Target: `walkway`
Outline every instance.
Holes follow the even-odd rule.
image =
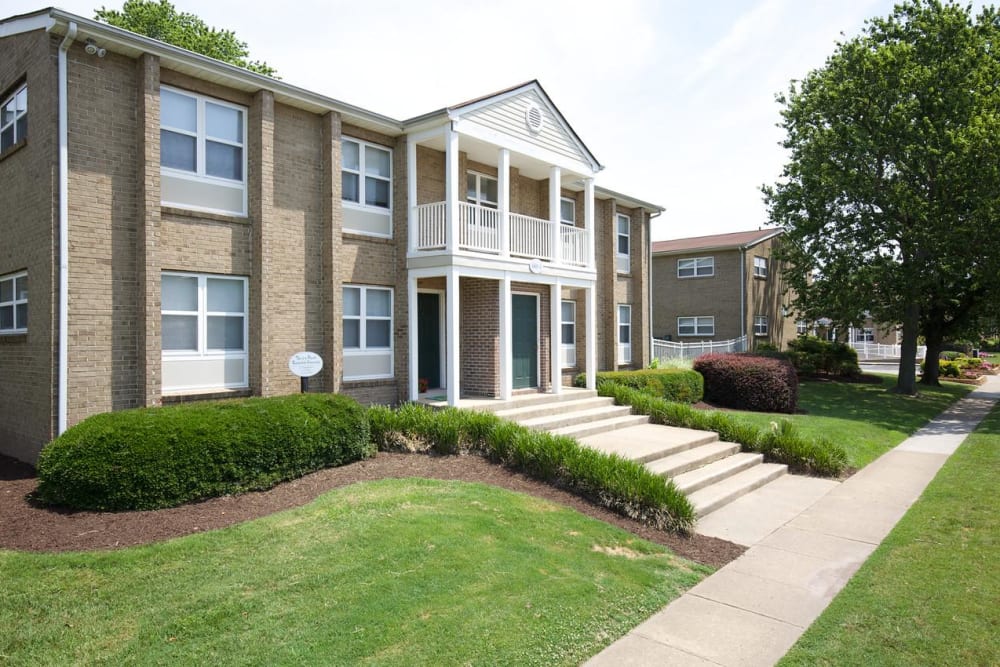
[[[952,453],[1000,399],[1000,376],[990,376],[987,382],[902,443],[842,483],[834,485],[804,511],[758,541],[744,555],[716,572],[588,662],[587,665],[774,665],[825,608],[913,504]]]

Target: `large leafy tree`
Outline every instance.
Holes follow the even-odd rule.
[[[916,393],[915,360],[918,334],[926,335],[928,346],[926,382],[937,382],[937,353],[945,336],[965,328],[996,301],[1000,263],[1000,23],[996,9],[988,6],[975,16],[970,8],[931,0],[912,0],[896,6],[891,16],[869,20],[861,35],[839,44],[825,64],[779,97],[790,158],[778,183],[763,188],[771,222],[786,227],[783,246],[797,311],[810,318],[827,317],[840,324],[859,322],[868,311],[877,321],[902,323],[903,337],[897,391]]]
[[[217,29],[208,25],[196,15],[177,11],[173,4],[165,0],[126,0],[121,10],[107,9],[103,7],[95,12],[95,18],[115,26],[165,42],[268,76],[275,77],[277,71],[265,62],[250,59],[247,44],[237,38],[232,31]]]

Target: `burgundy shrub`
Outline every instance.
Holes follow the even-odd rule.
[[[693,369],[703,375],[705,400],[714,404],[735,409],[768,412],[795,413],[798,396],[798,381],[794,367],[788,360],[758,356],[734,354],[709,354],[696,358]]]

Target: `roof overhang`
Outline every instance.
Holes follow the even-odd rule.
[[[667,256],[707,252],[731,250],[746,250],[762,242],[775,237],[786,231],[782,228],[778,228],[765,235],[757,238],[751,242],[740,244],[717,244],[702,246],[670,250],[653,251],[653,256]]]

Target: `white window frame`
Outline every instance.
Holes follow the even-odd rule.
[[[616,337],[618,353],[618,364],[632,364],[632,319],[631,315],[632,307],[628,304],[620,304],[617,306],[616,327]],[[622,331],[623,327],[628,327],[628,343],[622,343]],[[622,317],[623,312],[628,312],[628,322],[623,324]]]
[[[563,299],[560,305],[560,342],[562,354],[562,368],[574,368],[577,366],[576,355],[576,318],[577,310],[575,301]],[[572,326],[573,332],[572,340],[569,344],[564,340],[563,327],[568,325]],[[563,308],[568,305],[571,307],[572,315],[572,319],[568,320],[564,318],[564,313]]]
[[[9,128],[13,127],[13,140],[8,146],[0,148],[0,153],[16,145],[27,137],[27,127],[22,137],[18,132],[18,122],[21,118],[25,118],[28,114],[27,99],[27,81],[15,89],[12,94],[5,98],[0,105],[0,111],[9,104],[15,103],[15,111],[12,120],[5,124],[0,124],[0,137]],[[24,110],[18,114],[16,106],[16,99],[23,91],[25,102]],[[0,114],[0,123],[3,123],[2,116]]]
[[[246,107],[208,96],[169,86],[161,85],[161,92],[166,91],[194,99],[196,103],[196,132],[165,125],[161,118],[160,129],[187,136],[192,136],[196,138],[195,159],[195,172],[163,166],[161,156],[161,173],[177,178],[240,190],[242,194],[242,211],[236,211],[199,206],[183,202],[162,201],[163,205],[224,215],[236,215],[246,217],[248,208],[248,130],[247,126],[248,112]],[[206,173],[206,159],[207,125],[205,108],[206,102],[238,111],[241,115],[242,145],[229,140],[212,137],[210,141],[231,146],[241,147],[242,163],[240,180],[210,175]]]
[[[476,186],[475,187],[475,197],[468,197],[468,189],[466,186],[466,202],[486,208],[494,209],[498,209],[499,205],[498,201],[491,201],[484,196],[483,180],[488,180],[497,183],[498,197],[499,200],[499,185],[497,177],[472,170],[467,170],[467,180],[470,175],[475,177]]]
[[[576,202],[574,198],[564,196],[560,198],[560,222],[565,225],[572,227],[576,227]],[[572,217],[568,218],[564,217],[562,211],[562,204],[567,203],[571,205]]]
[[[677,331],[679,337],[689,336],[694,337],[715,336],[714,316],[682,316],[677,318]],[[684,333],[681,327],[693,329],[691,332]]]
[[[688,279],[714,277],[714,256],[690,258],[679,258],[677,261],[677,275],[678,279]],[[690,274],[686,273],[690,270]]]
[[[860,329],[860,337],[856,340],[859,342],[868,342],[875,343],[875,331],[873,327],[865,327]]]
[[[797,335],[804,335],[808,334],[809,330],[809,324],[807,320],[796,320],[796,331]]]
[[[393,185],[394,177],[393,151],[390,147],[352,137],[342,136],[341,143],[351,142],[358,145],[358,170],[352,169],[345,166],[341,159],[341,172],[355,174],[358,178],[358,202],[344,199],[342,194],[342,203],[344,207],[371,212],[375,212],[388,215],[390,219],[390,229],[387,234],[383,234],[351,229],[350,232],[386,238],[392,238]],[[366,173],[365,152],[366,147],[382,151],[388,154],[389,177]],[[387,182],[389,192],[388,207],[366,204],[366,181],[368,177],[381,181]]]
[[[615,241],[616,267],[618,273],[627,274],[631,272],[631,217],[617,212],[616,217],[616,231]],[[628,247],[628,252],[624,253],[620,252],[620,246],[622,237],[626,239],[626,243]],[[625,227],[626,231],[622,234],[621,227],[622,222],[626,223]],[[622,262],[626,268],[622,270]]]
[[[342,287],[342,295],[344,289],[360,289],[359,316],[342,315],[343,320],[359,320],[359,347],[353,347],[343,346],[343,356],[368,356],[384,354],[388,354],[390,362],[389,366],[390,370],[387,374],[358,375],[352,376],[345,373],[343,377],[343,381],[356,381],[394,378],[394,289],[390,287],[358,284],[350,284],[344,283]],[[368,320],[389,321],[389,347],[368,347],[366,337],[366,324]],[[389,292],[389,316],[368,316],[367,311],[367,296],[369,291],[376,291]]]
[[[27,323],[20,327],[17,315],[17,306],[22,305],[27,306],[29,300],[26,292],[24,298],[20,298],[16,290],[17,281],[20,277],[27,279],[27,270],[0,276],[0,284],[7,282],[11,283],[12,300],[6,301],[0,301],[0,307],[10,307],[13,312],[13,327],[0,329],[0,335],[8,335],[23,334],[27,332]]]
[[[767,279],[768,273],[768,260],[766,257],[754,255],[754,262],[753,273],[754,277]]]
[[[249,387],[248,367],[249,351],[249,281],[247,277],[226,275],[173,271],[163,271],[160,277],[173,276],[197,279],[197,311],[164,310],[161,305],[161,322],[163,316],[170,315],[190,316],[196,312],[198,346],[196,350],[162,350],[163,361],[194,361],[228,359],[243,359],[243,381],[235,383],[221,383],[214,387],[194,386],[164,387],[162,390],[169,393],[218,389],[243,389]],[[243,317],[243,347],[241,351],[208,348],[208,320],[209,316],[236,317]],[[240,281],[243,286],[243,312],[207,311],[207,283],[209,279],[218,280]]]
[[[756,315],[753,322],[755,336],[767,336],[769,332],[768,316]]]

